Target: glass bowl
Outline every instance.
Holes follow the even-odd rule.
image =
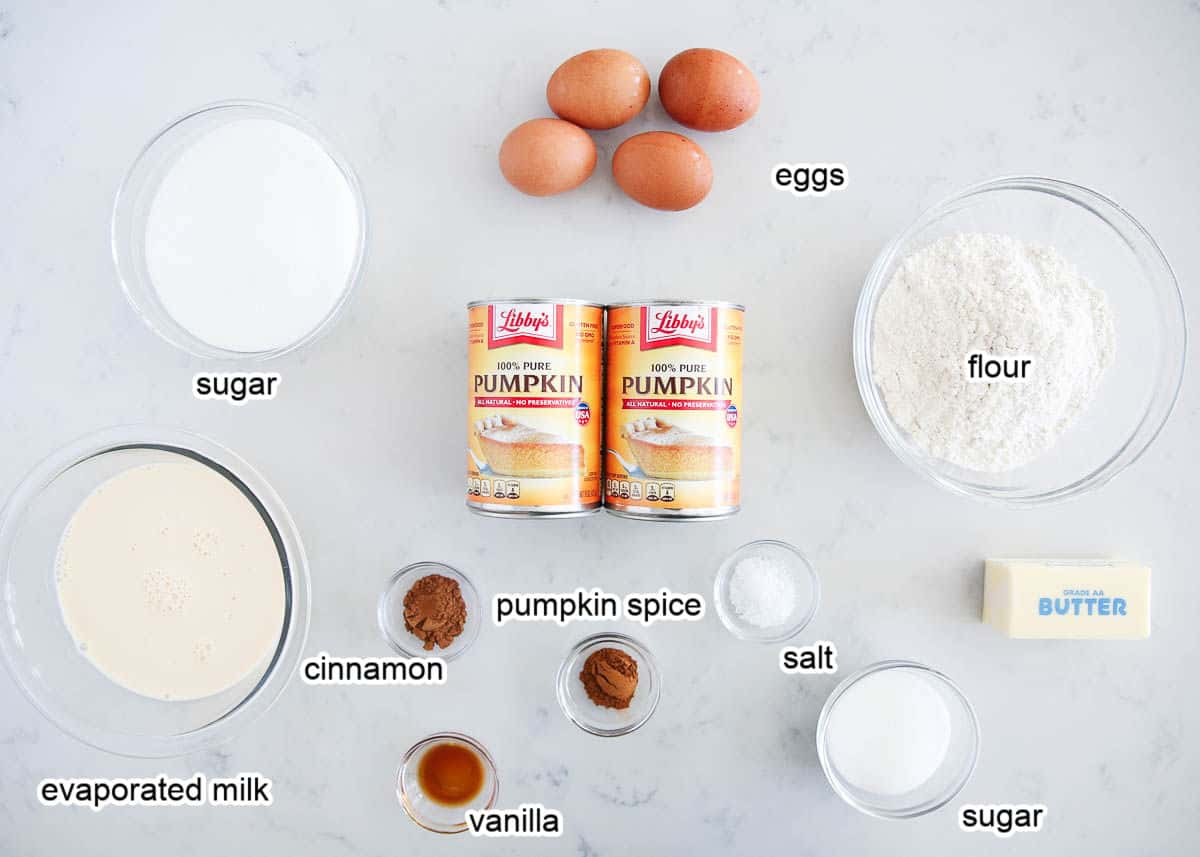
[[[815,570],[801,551],[792,545],[778,540],[758,540],[743,545],[729,555],[719,567],[714,581],[713,594],[715,608],[722,623],[732,634],[740,639],[766,643],[777,643],[791,638],[800,633],[812,620],[818,609],[821,595],[820,582]],[[783,622],[771,627],[759,627],[741,618],[732,605],[730,595],[730,584],[734,570],[740,561],[753,557],[769,558],[784,564],[790,572],[795,589],[795,598],[789,615]]]
[[[125,296],[141,318],[165,340],[195,356],[227,360],[255,361],[278,357],[312,341],[328,330],[345,306],[362,273],[368,237],[367,211],[362,189],[352,168],[315,126],[293,112],[271,104],[245,100],[231,100],[204,106],[171,122],[149,141],[135,160],[116,194],[111,223],[111,250]],[[154,287],[145,257],[145,233],[152,203],[164,177],[177,160],[197,139],[226,123],[246,119],[269,119],[289,125],[316,141],[340,171],[355,202],[357,212],[358,246],[341,296],[313,328],[296,340],[265,351],[236,351],[206,342],[178,323],[164,307]]]
[[[225,740],[269,709],[294,674],[308,632],[310,589],[307,559],[296,527],[278,495],[263,478],[234,453],[196,435],[170,429],[130,426],[105,430],[79,440],[42,461],[17,487],[0,517],[0,585],[5,609],[0,624],[0,653],[13,679],[37,709],[60,729],[91,746],[120,755],[139,757],[170,757],[194,752]],[[55,581],[55,561],[62,534],[78,507],[97,487],[120,472],[139,465],[174,460],[182,456],[210,467],[232,482],[257,507],[278,548],[284,573],[285,613],[277,645],[271,657],[241,682],[218,694],[194,700],[163,701],[138,694],[111,681],[80,652],[62,616]]]
[[[959,688],[944,674],[916,662],[892,660],[874,664],[846,678],[833,691],[823,707],[818,720],[816,739],[819,759],[826,777],[834,791],[850,805],[867,814],[883,818],[911,818],[931,812],[950,802],[968,782],[977,764],[980,748],[980,728],[973,707]],[[904,671],[927,683],[921,686],[931,689],[946,707],[949,740],[940,765],[920,785],[898,794],[872,792],[854,785],[837,768],[832,760],[829,747],[831,732],[837,729],[838,705],[848,691],[873,677],[888,671]]]
[[[656,710],[661,695],[662,679],[656,660],[645,646],[631,637],[618,633],[600,633],[585,638],[569,651],[561,664],[556,677],[557,698],[564,715],[587,733],[604,737],[617,737],[631,733],[645,724]],[[584,663],[592,653],[603,648],[618,648],[631,656],[638,663],[638,685],[627,709],[613,709],[597,705],[589,698],[579,677]]]
[[[435,562],[419,562],[402,568],[390,577],[380,597],[377,607],[378,624],[389,645],[399,654],[410,657],[438,657],[448,662],[465,652],[477,638],[483,622],[481,600],[477,590],[468,577],[450,566]],[[451,642],[450,647],[425,650],[423,641],[406,629],[404,619],[404,598],[416,582],[429,574],[439,574],[453,579],[458,582],[466,608],[467,614],[463,632]]]
[[[419,826],[432,832],[447,834],[461,833],[467,829],[465,811],[490,809],[495,806],[498,794],[499,782],[494,761],[482,744],[467,735],[453,732],[446,732],[431,735],[419,741],[408,750],[403,758],[397,777],[397,796],[406,814]],[[484,765],[484,783],[478,795],[469,803],[459,806],[449,806],[436,802],[423,793],[417,776],[421,758],[431,747],[446,743],[454,743],[464,745],[474,751]]]
[[[858,386],[869,416],[888,447],[908,466],[945,489],[1019,508],[1080,496],[1105,484],[1141,456],[1161,430],[1173,408],[1183,377],[1187,335],[1182,297],[1173,271],[1151,235],[1117,203],[1087,188],[1047,178],[1000,178],[970,188],[929,209],[883,250],[866,279],[854,321],[853,350]],[[1022,468],[997,474],[968,470],[925,454],[894,421],[873,376],[874,317],[881,297],[903,259],[943,236],[959,232],[1005,233],[1027,242],[1054,246],[1107,296],[1116,329],[1116,353],[1093,402],[1051,450]]]

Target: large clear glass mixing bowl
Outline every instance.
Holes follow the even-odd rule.
[[[1183,377],[1187,337],[1185,315],[1178,283],[1164,255],[1146,229],[1115,202],[1087,188],[1048,178],[1021,177],[998,179],[974,186],[929,209],[884,249],[868,276],[858,304],[854,327],[854,362],[860,392],[871,420],[889,448],[909,467],[950,491],[1019,506],[1031,506],[1079,495],[1104,485],[1141,456],[1162,429],[1175,403]],[[1054,246],[1107,296],[1116,329],[1116,356],[1090,406],[1052,449],[1028,465],[999,474],[969,470],[925,453],[893,419],[873,374],[875,314],[881,298],[904,258],[942,237],[966,231],[1009,235],[1026,242]]]
[[[199,436],[171,429],[131,426],[103,430],[68,446],[39,464],[18,486],[0,516],[0,598],[4,604],[0,622],[0,653],[15,681],[39,711],[63,731],[92,746],[121,755],[141,757],[181,756],[226,740],[273,705],[295,671],[307,635],[310,607],[310,588],[307,562],[297,529],[278,495],[248,464],[228,450]],[[231,481],[256,507],[276,543],[284,575],[285,612],[275,651],[256,670],[230,689],[202,699],[165,701],[142,696],[111,681],[80,652],[62,616],[55,581],[56,556],[64,530],[81,503],[103,482],[138,465],[176,460],[182,457],[204,464]]]

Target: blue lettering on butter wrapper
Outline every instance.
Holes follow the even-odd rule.
[[[1071,597],[1061,598],[1039,597],[1037,607],[1038,616],[1127,616],[1127,602],[1125,598],[1095,597]]]

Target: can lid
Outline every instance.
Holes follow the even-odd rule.
[[[700,306],[722,308],[745,311],[745,305],[726,301],[710,300],[680,299],[676,300],[668,299],[650,299],[648,300],[634,300],[607,304],[607,308],[616,308],[652,306]]]
[[[512,297],[510,298],[496,298],[471,301],[467,304],[468,309],[495,304],[548,304],[553,305],[557,304],[594,307],[603,309],[605,305],[601,302],[583,299],[565,298],[526,297]]]

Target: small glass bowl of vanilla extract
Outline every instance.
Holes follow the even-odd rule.
[[[487,750],[478,741],[462,733],[444,732],[425,737],[411,747],[402,760],[397,779],[397,796],[407,815],[420,827],[433,832],[450,834],[467,830],[466,811],[491,809],[496,802],[499,784],[495,764]]]

